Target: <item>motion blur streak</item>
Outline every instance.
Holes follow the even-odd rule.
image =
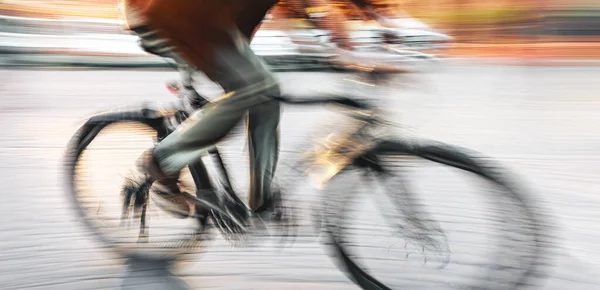
[[[285,207],[281,223],[254,218],[247,229],[235,223],[226,210],[200,229],[197,216],[176,220],[146,195],[126,191],[143,188],[133,165],[143,150],[155,144],[156,132],[142,126],[127,124],[110,125],[91,142],[73,168],[77,175],[66,176],[67,146],[84,122],[99,112],[132,112],[127,117],[158,121],[163,128],[172,129],[185,115],[173,115],[183,101],[193,100],[192,88],[183,84],[174,61],[145,52],[136,35],[124,29],[117,0],[0,0],[0,118],[7,126],[0,140],[0,289],[308,289],[319,290],[358,289],[361,282],[335,267],[344,253],[381,283],[394,289],[463,289],[456,285],[493,283],[500,290],[514,290],[512,278],[527,276],[521,283],[551,290],[600,290],[600,181],[600,2],[589,0],[378,0],[373,8],[387,19],[378,24],[343,0],[330,0],[331,8],[345,16],[355,52],[370,61],[342,69],[330,61],[329,32],[318,30],[297,11],[290,9],[283,1],[269,12],[250,47],[274,70],[286,97],[313,99],[325,95],[348,96],[377,106],[378,123],[367,118],[372,111],[356,111],[365,120],[355,121],[328,106],[282,105],[280,159],[276,179]],[[248,185],[247,144],[240,124],[219,147],[234,190],[245,201]],[[375,163],[392,169],[395,183],[374,182],[362,171],[347,170],[345,156],[362,153],[352,166],[377,170]],[[175,248],[184,253],[178,260],[154,260],[119,255],[129,249],[146,246],[158,256]],[[223,91],[200,74],[193,76],[193,89],[214,101]],[[348,133],[370,121],[387,130],[370,139],[348,139]],[[227,191],[218,173],[218,158],[203,158],[217,191]],[[454,145],[477,151],[485,157],[466,159]],[[185,188],[194,193],[193,170],[183,171]],[[314,188],[325,175],[338,172],[320,192]],[[389,135],[400,138],[398,143],[369,143]],[[85,216],[97,218],[95,227],[83,222],[81,208],[86,208]],[[456,166],[497,180],[485,180],[449,166]],[[421,138],[437,140],[453,146],[415,142]],[[197,192],[201,196],[212,193],[206,181]],[[394,67],[396,74],[381,73],[373,67]],[[303,159],[313,170],[291,166]],[[231,205],[215,200],[215,212]],[[77,197],[66,180],[74,180]],[[394,154],[374,154],[386,148]],[[338,243],[334,252],[323,251]]]

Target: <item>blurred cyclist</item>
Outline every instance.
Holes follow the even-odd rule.
[[[195,113],[174,132],[142,156],[139,161],[140,170],[154,180],[153,191],[162,199],[159,206],[183,218],[190,215],[192,208],[181,194],[178,184],[180,170],[197,159],[228,134],[231,129],[247,114],[248,138],[250,154],[250,182],[249,207],[258,214],[269,214],[274,207],[271,191],[271,183],[278,159],[280,106],[273,98],[280,95],[280,88],[274,76],[249,47],[250,41],[267,13],[279,1],[275,0],[124,0],[130,27],[140,23],[149,29],[141,35],[153,35],[165,39],[172,51],[223,88],[226,94]],[[349,49],[351,45],[340,14],[335,14],[327,0],[291,0],[299,7],[304,7],[308,17],[314,20],[320,27],[332,31],[334,43],[338,44],[336,62],[351,65],[359,61]],[[366,0],[352,0],[355,4],[369,13],[374,13]]]
[[[356,4],[361,2],[366,3],[365,1],[344,1],[322,0],[282,0],[271,11],[274,20],[281,20],[283,24],[282,29],[293,29],[290,21],[285,21],[286,19],[293,18],[307,19],[321,29],[330,31],[332,42],[339,48],[346,50],[351,50],[354,46],[349,37],[349,32],[348,18],[353,18],[365,21],[372,20],[376,20],[381,25],[387,27],[391,25],[380,14],[376,13],[372,5],[362,5],[357,8]],[[341,52],[337,49],[336,52]],[[337,8],[339,6],[344,8]]]

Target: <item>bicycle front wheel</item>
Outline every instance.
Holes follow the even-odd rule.
[[[89,121],[72,137],[66,156],[66,173],[68,193],[78,217],[92,236],[98,239],[102,245],[123,256],[158,260],[173,259],[185,254],[196,252],[203,246],[203,242],[198,238],[197,223],[193,218],[179,219],[160,210],[152,201],[150,189],[151,183],[142,175],[136,173],[135,162],[144,150],[153,147],[156,142],[158,126],[150,126],[153,120],[133,120],[132,116],[137,117],[141,114],[124,113],[111,120]]]
[[[327,184],[325,197],[327,231],[332,251],[340,268],[357,284],[364,289],[518,289],[535,283],[534,277],[540,277],[547,242],[542,235],[544,227],[537,207],[504,169],[468,150],[436,142],[414,141],[383,141],[338,174]]]

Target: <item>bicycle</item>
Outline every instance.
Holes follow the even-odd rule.
[[[293,177],[298,172],[319,172],[316,186],[323,191],[321,205],[315,217],[327,240],[326,244],[332,251],[337,267],[362,289],[392,289],[354,256],[360,251],[353,251],[349,224],[353,225],[352,202],[358,201],[360,192],[353,192],[357,187],[336,190],[335,185],[348,186],[347,176],[356,175],[359,185],[368,181],[383,184],[388,202],[383,202],[394,209],[381,211],[385,215],[396,210],[404,219],[386,216],[387,220],[398,227],[395,233],[402,234],[407,244],[416,244],[423,253],[429,248],[438,252],[442,268],[449,263],[449,249],[447,235],[436,220],[420,207],[409,184],[395,169],[406,170],[402,165],[396,167],[392,163],[399,160],[403,164],[427,161],[443,165],[447,168],[470,173],[479,180],[493,185],[496,190],[482,197],[490,198],[494,210],[501,211],[502,228],[495,241],[492,261],[517,262],[517,266],[500,265],[495,268],[516,271],[508,274],[511,281],[497,281],[500,274],[491,268],[479,282],[461,283],[443,280],[443,284],[462,289],[517,289],[530,284],[540,273],[545,252],[544,222],[530,198],[509,176],[507,170],[467,149],[438,142],[384,135],[392,127],[377,107],[367,101],[336,96],[327,98],[309,99],[277,98],[280,102],[292,105],[333,105],[344,109],[343,113],[353,121],[346,131],[336,137],[331,135],[306,154],[286,172]],[[133,218],[139,219],[140,225],[136,240],[126,241],[112,233],[116,228],[95,215],[102,211],[100,205],[95,213],[88,210],[83,192],[86,187],[78,184],[80,175],[86,172],[80,168],[80,163],[90,144],[108,127],[115,124],[134,123],[150,128],[158,142],[173,131],[190,115],[179,107],[164,111],[147,108],[136,110],[119,110],[102,113],[92,117],[76,132],[69,144],[66,156],[66,171],[69,195],[79,217],[92,234],[111,249],[123,255],[151,259],[175,258],[203,247],[206,240],[199,239],[197,233],[173,239],[171,243],[149,241],[149,235],[146,212],[151,203],[150,184],[147,180],[137,181],[126,180],[123,184],[123,200],[120,226],[129,218],[130,210],[134,211]],[[208,154],[217,168],[218,174],[211,174],[202,158],[188,167],[195,184],[196,195],[186,193],[187,199],[198,206],[200,212],[190,218],[203,225],[201,235],[207,233],[206,226],[210,219],[223,236],[232,241],[242,238],[256,227],[267,228],[266,223],[259,219],[249,218],[252,214],[233,189],[228,171],[216,145]],[[293,189],[295,179],[284,178],[276,195],[279,212],[284,215],[293,213],[283,200],[287,190]],[[526,247],[502,245],[503,242],[518,242],[516,238],[507,236],[517,232],[528,238]],[[511,204],[499,203],[506,198]],[[294,221],[290,222],[287,228],[294,227]],[[398,183],[391,183],[393,177]]]

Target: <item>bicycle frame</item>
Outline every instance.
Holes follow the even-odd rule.
[[[197,190],[197,197],[200,199],[217,200],[222,197],[226,198],[240,206],[247,206],[238,196],[234,191],[231,182],[230,175],[224,163],[218,148],[216,146],[207,152],[216,165],[221,177],[221,184],[224,188],[224,192],[218,192],[212,183],[207,169],[201,158],[188,166]],[[351,136],[362,134],[367,127],[376,123],[372,114],[365,114],[364,110],[371,110],[372,106],[364,102],[360,102],[354,99],[343,97],[312,99],[298,99],[294,100],[286,97],[278,97],[277,100],[285,104],[298,105],[310,105],[333,104],[343,107],[351,108],[353,112],[357,112],[351,117],[363,121],[364,126],[357,129]],[[315,163],[326,162],[330,168],[320,181],[322,185],[352,160],[352,157],[359,151],[351,152],[338,152],[337,148],[344,145],[343,141],[334,144],[329,142],[325,150],[314,152]],[[162,132],[158,137],[159,141],[163,139],[175,130],[166,128],[157,132]],[[178,116],[176,122],[182,123],[188,116],[184,111],[177,111]],[[337,157],[338,161],[333,164],[332,159]],[[345,157],[343,161],[338,158],[343,155]]]
[[[527,197],[520,194],[518,186],[512,184],[510,177],[500,172],[502,168],[492,163],[479,162],[482,158],[467,150],[441,143],[425,143],[378,136],[372,129],[382,129],[378,125],[385,124],[374,111],[367,113],[372,107],[348,98],[333,98],[313,100],[289,100],[281,97],[281,102],[293,104],[336,104],[354,109],[352,117],[361,124],[352,128],[352,133],[344,134],[337,140],[326,140],[322,149],[312,150],[315,164],[301,162],[302,166],[323,163],[328,170],[320,182],[325,183],[348,165],[349,171],[357,168],[361,171],[366,170],[383,177],[393,177],[379,161],[378,156],[391,155],[403,158],[407,156],[423,159],[475,174],[493,183],[508,193],[495,194],[499,198],[509,198],[519,204],[515,219],[502,222],[521,226],[522,220],[529,221],[524,228],[534,239],[529,243],[534,252],[520,252],[532,262],[525,264],[524,273],[518,273],[512,288],[529,284],[530,277],[539,273],[540,258],[545,252],[542,248],[545,243],[542,233],[544,222],[536,217],[536,208]],[[186,112],[175,110],[165,112],[149,109],[123,111],[115,110],[91,117],[74,135],[69,144],[67,165],[70,194],[74,201],[79,215],[95,236],[118,251],[127,255],[163,259],[163,254],[144,251],[153,248],[139,248],[120,245],[117,239],[103,233],[104,229],[89,216],[77,195],[76,175],[79,158],[96,136],[107,126],[114,123],[133,122],[151,127],[160,141],[175,130],[177,126],[169,123],[179,114],[181,118],[172,123],[179,123],[186,119]],[[332,195],[322,194],[323,201],[334,201],[335,208],[324,210],[316,226],[325,226],[328,237],[327,243],[334,246],[334,254],[344,263],[339,263],[341,269],[358,285],[368,290],[374,285],[380,289],[389,289],[352,260],[343,231],[345,225],[340,223],[346,221],[351,224],[345,208],[351,199],[352,190],[332,191],[340,200],[331,199]],[[414,194],[403,180],[399,179],[400,185],[392,184],[386,192],[392,199],[402,194],[403,199],[392,200],[391,205],[399,209],[406,220],[406,225],[395,222],[396,218],[391,222],[407,233],[403,238],[414,239],[425,251],[425,246],[446,246],[447,242],[440,244],[425,231],[441,229],[434,218],[422,217],[419,208],[412,209],[410,200]],[[245,205],[232,190],[228,172],[218,150],[215,146],[207,153],[212,157],[223,178],[222,184],[226,190],[217,191],[201,158],[188,167],[197,186],[197,195],[207,194],[218,197],[225,196],[239,205]],[[230,203],[214,205],[184,193],[190,199],[196,199],[197,204],[204,204],[226,239],[228,234],[233,234],[235,238],[240,237],[249,229],[261,224],[261,219],[248,219],[249,225],[238,222],[237,212],[228,212]],[[146,186],[138,204],[137,194],[128,195],[125,190],[125,202],[131,197],[141,211],[140,242],[148,242],[144,221],[148,202],[150,182],[146,179],[142,186]],[[494,251],[495,256],[504,259],[506,251]],[[509,217],[514,213],[501,209],[501,213]],[[179,247],[179,242],[174,246],[167,245],[170,250]],[[502,228],[502,233],[514,228]],[[194,245],[203,240],[194,239]],[[501,234],[502,238],[515,239]],[[342,178],[341,186],[347,185]],[[494,274],[494,266],[489,273]],[[445,238],[444,231],[439,231]],[[433,228],[427,225],[432,222]],[[448,261],[444,256],[444,264]],[[521,266],[523,261],[517,260]],[[506,199],[500,199],[502,204]]]
[[[115,110],[99,114],[90,118],[80,130],[81,136],[86,136],[86,140],[81,140],[81,148],[86,147],[105,126],[116,122],[134,122],[147,125],[157,132],[158,142],[173,132],[177,126],[188,117],[188,113],[178,108],[174,110],[157,110],[146,108],[139,110]],[[220,201],[224,198],[247,210],[246,204],[235,194],[226,168],[217,147],[213,147],[209,152],[219,171],[222,181],[220,185],[224,186],[225,191],[218,191],[212,183],[207,169],[203,161],[199,159],[188,166],[197,190],[195,196],[189,196],[197,202],[207,205],[208,212],[202,212],[197,218],[204,217],[198,221],[204,222],[210,214],[218,213],[227,215],[227,210],[223,210],[219,203],[213,204],[207,201],[216,199]],[[293,100],[286,97],[280,97],[276,99],[283,103],[295,105],[310,105],[333,104],[351,109],[352,117],[362,123],[355,132],[347,136],[347,140],[362,134],[373,125],[379,124],[375,114],[367,114],[366,111],[372,111],[372,106],[364,102],[345,97],[302,99]],[[344,158],[342,164],[340,158],[331,164],[331,157],[350,156],[345,147],[348,143],[343,140],[323,151],[315,152],[315,164],[322,161],[329,162],[329,170],[319,182],[323,183],[336,174],[352,158]],[[233,219],[234,224],[240,225],[239,221]]]

